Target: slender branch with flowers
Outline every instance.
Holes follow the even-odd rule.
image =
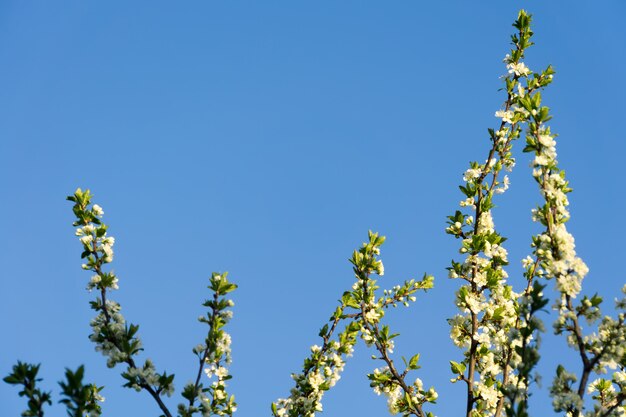
[[[208,325],[209,329],[204,343],[198,345],[192,350],[198,359],[198,371],[194,382],[187,383],[182,392],[182,396],[188,400],[188,404],[181,403],[178,407],[180,417],[190,417],[200,412],[203,416],[214,415],[224,415],[231,416],[238,409],[233,395],[229,395],[226,390],[226,381],[232,378],[227,367],[231,362],[231,336],[224,331],[224,327],[232,317],[232,311],[228,309],[235,304],[231,299],[225,299],[225,295],[235,290],[237,285],[228,281],[228,273],[215,273],[211,275],[209,288],[213,294],[212,298],[204,302],[204,306],[210,309],[206,316],[200,316],[198,320]],[[204,373],[212,381],[211,385],[205,388],[201,378]],[[194,403],[199,400],[199,406]]]
[[[97,290],[100,296],[90,303],[92,309],[98,313],[91,322],[92,332],[89,339],[96,344],[96,350],[101,352],[107,359],[107,366],[111,368],[123,363],[127,366],[121,376],[127,381],[123,386],[140,391],[145,390],[155,401],[166,417],[172,417],[171,413],[161,398],[162,394],[171,395],[174,390],[173,382],[174,376],[166,373],[158,373],[152,361],[148,359],[140,366],[136,365],[135,356],[143,349],[141,341],[137,334],[139,326],[127,323],[121,312],[121,306],[115,301],[108,299],[108,291],[118,289],[118,277],[111,271],[105,271],[104,266],[113,260],[113,246],[116,240],[107,234],[108,227],[101,221],[104,211],[99,205],[91,203],[92,196],[89,190],[83,191],[79,188],[68,200],[74,202],[73,210],[76,220],[73,225],[77,227],[76,233],[83,247],[82,258],[87,261],[81,266],[94,274],[87,286],[88,291]]]
[[[386,366],[367,375],[375,392],[379,395],[383,392],[388,398],[389,412],[422,417],[428,416],[422,410],[422,404],[426,402],[435,402],[437,395],[433,388],[424,392],[421,380],[417,379],[414,384],[407,384],[404,379],[410,370],[418,369],[417,361],[420,355],[415,355],[408,361],[406,370],[400,374],[389,354],[393,352],[395,335],[391,334],[388,326],[380,325],[380,321],[388,307],[395,307],[400,303],[408,306],[410,301],[415,301],[415,292],[432,288],[433,278],[427,275],[420,281],[410,280],[396,286],[391,290],[385,290],[384,296],[376,299],[375,291],[378,287],[375,280],[371,279],[371,274],[384,275],[384,264],[377,257],[380,253],[380,246],[386,241],[384,237],[370,231],[367,240],[359,250],[355,250],[350,260],[356,279],[351,291],[344,292],[337,308],[326,325],[321,329],[319,335],[323,340],[322,346],[314,345],[311,349],[311,355],[304,360],[303,372],[291,375],[296,383],[289,398],[279,400],[271,405],[274,417],[313,417],[316,412],[322,411],[322,395],[337,383],[345,365],[345,357],[351,356],[358,336],[370,347],[374,347],[380,356],[372,358],[383,360]],[[349,321],[336,342],[330,339],[339,322],[345,320]]]
[[[565,334],[568,344],[579,353],[582,366],[579,376],[567,371],[564,366],[559,365],[551,390],[555,411],[563,411],[574,417],[583,416],[585,392],[594,393],[594,411],[585,412],[585,416],[616,416],[625,414],[626,376],[624,370],[626,363],[626,330],[624,324],[626,302],[624,298],[616,300],[617,318],[602,315],[600,309],[602,298],[596,294],[591,297],[584,296],[576,303],[582,289],[582,282],[589,269],[575,251],[574,237],[567,231],[566,222],[570,219],[568,195],[571,191],[563,170],[558,167],[555,135],[545,123],[551,119],[548,107],[542,105],[541,94],[520,98],[520,104],[529,115],[525,151],[534,154],[532,175],[538,184],[544,205],[533,210],[533,220],[543,225],[546,230],[532,239],[536,261],[527,261],[528,269],[532,263],[538,275],[556,281],[557,298],[553,309],[558,310],[558,317],[554,325],[555,334]],[[611,379],[599,378],[589,384],[591,373],[604,374],[613,369]],[[595,331],[586,335],[583,326],[583,321]],[[626,294],[626,286],[622,289]]]
[[[541,290],[533,284],[534,275],[526,276],[528,284],[524,293],[518,294],[506,282],[508,275],[504,268],[508,263],[508,253],[503,244],[506,239],[496,231],[492,215],[493,201],[495,195],[504,193],[510,186],[506,174],[500,182],[499,175],[503,169],[511,171],[515,165],[515,159],[512,155],[512,143],[519,138],[527,114],[518,104],[520,97],[531,95],[551,74],[541,74],[539,84],[529,83],[524,87],[521,81],[528,80],[532,72],[522,61],[527,48],[531,46],[530,16],[522,11],[513,25],[517,31],[511,37],[513,48],[504,59],[508,72],[504,77],[505,89],[507,96],[502,109],[494,114],[501,119],[498,129],[488,129],[491,145],[484,163],[472,162],[463,177],[465,184],[459,187],[465,197],[460,204],[465,213],[459,210],[449,217],[446,232],[463,241],[459,253],[467,255],[462,262],[453,261],[449,271],[450,278],[460,279],[466,282],[457,292],[456,303],[461,312],[449,320],[453,342],[465,351],[462,362],[451,361],[451,369],[455,377],[452,382],[463,381],[466,386],[466,417],[498,416],[502,413],[507,398],[511,401],[519,395],[519,390],[511,397],[511,386],[527,386],[528,381],[519,381],[516,366],[522,363],[520,353],[527,347],[526,342],[533,332],[524,331],[525,337],[520,337],[520,332],[530,321],[530,316],[520,317],[520,297],[535,294],[536,299]]]

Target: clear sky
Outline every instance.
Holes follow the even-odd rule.
[[[420,377],[440,392],[440,403],[432,410],[439,416],[461,415],[464,387],[450,384],[449,361],[462,358],[449,339],[446,318],[454,314],[453,293],[460,283],[448,279],[445,268],[457,255],[458,242],[444,233],[445,217],[457,209],[462,174],[470,160],[485,160],[488,143],[486,128],[496,126],[495,112],[503,101],[500,81],[512,23],[520,6],[533,13],[536,46],[528,51],[527,65],[538,70],[552,63],[558,74],[543,99],[553,109],[553,130],[559,133],[559,159],[573,185],[570,229],[577,239],[578,252],[591,268],[584,292],[602,291],[608,306],[626,280],[623,267],[625,131],[626,3],[622,1],[429,1],[184,1],[69,1],[57,2],[5,0],[0,3],[0,312],[1,338],[0,371],[4,377],[17,359],[42,363],[43,386],[57,393],[64,366],[86,365],[87,379],[105,386],[105,416],[157,416],[159,411],[147,394],[121,389],[120,369],[110,370],[88,340],[91,295],[84,290],[90,274],[80,269],[80,245],[73,233],[71,206],[64,198],[78,187],[92,189],[116,240],[114,268],[121,281],[116,294],[128,321],[139,324],[146,351],[158,369],[176,373],[177,388],[192,378],[196,363],[190,349],[202,340],[204,329],[197,321],[211,271],[227,271],[240,288],[234,295],[232,390],[239,403],[238,416],[268,416],[270,401],[289,395],[291,372],[297,371],[341,293],[352,285],[353,277],[347,258],[372,229],[389,237],[381,252],[387,273],[380,283],[385,288],[426,271],[436,276],[435,288],[407,310],[391,312],[386,318],[401,336],[396,343],[398,354],[422,353]],[[519,154],[510,190],[496,201],[495,224],[509,240],[511,281],[519,288],[520,259],[528,254],[531,232],[530,210],[539,200],[525,155]],[[324,398],[325,416],[386,416],[386,400],[373,394],[364,375],[378,365],[360,342],[339,384]],[[533,395],[535,415],[550,415],[546,392],[558,360],[572,364],[576,354],[548,334],[542,364],[544,390]],[[25,407],[16,390],[3,383],[0,387],[0,415],[15,416]],[[61,417],[65,411],[57,405],[45,415]],[[168,402],[175,408],[178,393]]]

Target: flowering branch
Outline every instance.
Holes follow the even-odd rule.
[[[464,381],[467,387],[466,417],[495,415],[499,416],[504,408],[506,387],[518,384],[515,366],[519,363],[524,341],[518,339],[520,330],[527,321],[520,319],[520,294],[513,292],[512,287],[506,284],[507,272],[502,268],[508,264],[507,252],[502,244],[506,239],[496,232],[491,212],[494,195],[504,193],[509,187],[508,177],[498,180],[502,168],[511,171],[515,164],[511,151],[513,141],[519,138],[521,130],[520,124],[527,120],[528,114],[519,104],[520,98],[531,94],[542,85],[542,78],[527,79],[532,71],[522,62],[526,49],[531,46],[530,16],[522,10],[513,25],[517,31],[511,38],[514,47],[504,59],[509,73],[504,77],[507,96],[502,110],[495,112],[502,122],[497,130],[489,129],[491,146],[485,163],[472,162],[463,177],[465,185],[459,187],[466,198],[459,205],[473,209],[473,216],[457,211],[449,217],[446,232],[462,240],[461,253],[468,254],[462,263],[453,261],[449,269],[451,278],[460,278],[467,282],[457,292],[457,305],[462,313],[450,319],[452,339],[457,346],[466,349],[462,363],[451,361],[451,370],[456,376],[452,381]],[[536,297],[541,290],[533,285],[534,273],[527,276],[527,287],[523,295],[529,297],[532,288]],[[527,80],[526,88],[520,83],[523,78]]]
[[[434,402],[436,395],[433,388],[427,392],[421,391],[421,380],[415,389],[403,381],[409,369],[417,369],[417,362],[419,355],[415,355],[408,364],[408,369],[400,375],[387,353],[393,349],[393,338],[397,335],[389,335],[388,327],[379,328],[377,323],[384,314],[384,309],[402,303],[408,306],[408,301],[415,301],[414,293],[421,289],[425,290],[432,287],[433,278],[426,275],[422,281],[411,280],[395,287],[376,301],[375,296],[376,282],[369,278],[372,272],[382,276],[384,272],[383,262],[375,258],[380,252],[379,248],[385,238],[369,231],[369,242],[364,244],[359,250],[355,250],[350,260],[357,279],[351,291],[344,292],[339,305],[329,320],[330,324],[324,325],[319,334],[323,341],[322,347],[315,345],[311,348],[311,356],[305,359],[302,373],[291,375],[296,382],[289,398],[279,400],[271,405],[274,417],[313,417],[316,412],[322,411],[321,399],[325,391],[329,390],[339,379],[345,364],[342,355],[351,356],[358,332],[369,347],[374,344],[384,360],[395,373],[394,380],[388,380],[377,370],[368,376],[372,386],[378,394],[385,392],[388,396],[395,384],[406,393],[405,399],[390,397],[389,404],[390,410],[399,410],[408,415],[427,416],[421,412],[421,403],[428,401]],[[341,320],[349,320],[347,325],[337,339],[333,341],[332,336]]]
[[[173,380],[175,375],[159,374],[149,359],[139,368],[132,357],[142,350],[141,340],[136,336],[139,326],[132,324],[127,325],[120,312],[121,308],[119,304],[107,298],[107,291],[118,289],[118,277],[112,272],[105,272],[102,268],[113,260],[113,247],[115,239],[107,235],[107,227],[101,220],[104,213],[99,205],[90,203],[92,196],[89,190],[83,191],[79,188],[68,200],[74,202],[73,211],[77,220],[72,224],[77,227],[76,234],[84,248],[81,257],[87,261],[81,267],[94,273],[87,287],[89,291],[95,289],[99,290],[100,297],[91,302],[91,308],[99,313],[90,323],[93,331],[89,338],[96,344],[96,349],[108,357],[107,366],[111,368],[120,363],[127,363],[127,370],[121,375],[127,381],[124,386],[138,391],[145,390],[150,394],[166,417],[173,417],[160,396],[163,394],[170,395],[174,392]]]
[[[233,395],[229,396],[226,391],[226,381],[232,378],[226,366],[231,363],[231,337],[223,329],[232,316],[232,312],[228,309],[234,305],[233,301],[223,296],[235,290],[237,286],[227,280],[228,272],[218,273],[214,272],[211,277],[209,288],[213,293],[212,299],[205,301],[203,305],[210,309],[206,317],[202,316],[197,320],[209,326],[209,331],[203,344],[197,346],[192,350],[199,360],[199,367],[195,381],[186,385],[182,393],[183,397],[188,400],[188,405],[179,404],[178,411],[181,417],[190,417],[199,411],[203,416],[216,415],[226,415],[231,416],[238,409]],[[217,377],[206,389],[201,382],[201,376],[203,372],[210,378]],[[195,402],[198,398],[200,405],[196,407]]]
[[[363,244],[359,251],[355,251],[350,261],[354,266],[353,270],[357,279],[351,297],[359,306],[361,313],[358,319],[360,325],[361,335],[367,346],[374,346],[380,356],[373,355],[372,358],[381,360],[387,365],[380,369],[375,369],[368,377],[375,392],[379,395],[383,392],[388,398],[388,407],[391,414],[401,413],[405,416],[414,415],[418,417],[432,416],[432,413],[425,413],[422,408],[423,404],[428,402],[435,403],[438,395],[432,387],[425,392],[421,379],[417,378],[413,384],[407,384],[405,379],[409,371],[418,369],[419,354],[413,355],[409,361],[405,360],[406,368],[401,374],[389,355],[394,349],[394,339],[399,334],[391,334],[388,325],[379,325],[384,313],[384,309],[391,305],[396,306],[398,301],[407,306],[409,301],[415,301],[414,293],[419,290],[426,290],[433,287],[433,277],[427,275],[420,281],[410,280],[389,290],[385,290],[385,296],[376,300],[375,292],[378,287],[375,280],[371,279],[372,272],[382,277],[384,273],[383,262],[376,256],[380,254],[380,246],[385,242],[385,237],[369,231],[369,242]]]
[[[588,271],[587,265],[576,254],[573,236],[568,231],[565,224],[570,218],[567,194],[571,191],[565,178],[565,172],[558,167],[555,136],[545,124],[551,118],[548,107],[541,105],[541,94],[537,93],[519,98],[519,103],[529,115],[525,152],[532,152],[535,156],[532,164],[534,177],[539,186],[544,202],[543,206],[533,210],[533,220],[545,226],[545,231],[532,239],[536,258],[534,265],[538,275],[555,280],[559,297],[555,306],[560,315],[554,325],[555,333],[567,335],[568,344],[579,352],[582,364],[580,378],[566,371],[563,366],[559,366],[551,391],[555,411],[564,411],[574,417],[579,417],[584,409],[583,399],[586,390],[591,393],[597,391],[595,411],[589,415],[621,415],[624,410],[624,381],[626,377],[622,369],[626,360],[624,342],[626,335],[623,311],[616,320],[606,315],[597,328],[597,333],[585,336],[580,319],[585,319],[591,326],[601,318],[600,305],[603,299],[597,295],[582,298],[578,304],[573,303],[582,289],[582,282]],[[607,368],[615,369],[619,363],[621,370],[614,373],[612,381],[600,379],[588,384],[591,372],[605,373]],[[552,78],[551,68],[548,76],[540,86],[548,85]],[[624,300],[617,302],[617,310],[624,310]],[[620,390],[620,394],[614,395],[615,390],[614,383]],[[572,386],[579,379],[577,390]]]
[[[295,382],[295,387],[291,389],[290,396],[286,398],[281,398],[270,405],[274,417],[314,417],[316,412],[322,411],[322,400],[324,393],[336,384],[345,366],[345,357],[351,357],[359,329],[358,324],[353,321],[349,321],[337,338],[333,339],[334,334],[340,321],[355,316],[344,314],[345,309],[351,306],[351,300],[344,294],[340,304],[329,319],[330,325],[325,324],[318,334],[323,340],[322,346],[315,345],[311,347],[311,355],[304,360],[302,372],[298,374],[291,374],[292,378]]]

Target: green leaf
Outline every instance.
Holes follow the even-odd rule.
[[[450,361],[450,365],[452,373],[455,374],[459,375],[463,375],[466,369],[466,365],[462,363],[458,363],[454,361]]]
[[[408,364],[409,369],[416,370],[414,369],[419,369],[418,363],[420,356],[420,354],[415,354],[417,355],[412,356]]]

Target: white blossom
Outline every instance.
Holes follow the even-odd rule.
[[[531,70],[522,62],[517,63],[513,62],[512,62],[507,65],[508,72],[511,74],[515,73],[514,74],[518,76],[525,76],[531,73]]]
[[[103,210],[98,204],[95,204],[92,206],[92,210],[93,212],[96,216],[101,217],[104,215],[104,211]]]
[[[495,112],[495,116],[501,119],[502,119],[503,122],[511,124],[513,123],[514,112],[510,110],[499,110]]]

